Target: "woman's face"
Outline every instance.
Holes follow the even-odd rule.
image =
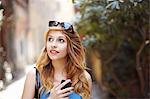
[[[52,31],[50,32],[49,33],[47,39],[46,48],[47,46],[47,51],[48,55],[51,60],[55,60],[65,58],[67,54],[67,40],[65,36],[62,32],[63,31]]]

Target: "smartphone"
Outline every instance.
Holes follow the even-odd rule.
[[[63,87],[60,89],[65,89],[66,88],[71,87],[72,83],[70,82],[68,83]],[[62,80],[61,83],[62,83],[66,80]]]

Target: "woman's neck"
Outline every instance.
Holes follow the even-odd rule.
[[[65,68],[66,64],[66,60],[64,59],[61,59],[57,60],[52,60],[52,64],[54,68],[54,82],[53,83],[57,85],[58,84],[60,84],[61,80],[63,80],[67,79]]]
[[[55,74],[61,74],[61,76],[64,72],[65,73],[66,59],[64,57],[63,59],[53,60],[52,59],[52,64],[54,68]]]

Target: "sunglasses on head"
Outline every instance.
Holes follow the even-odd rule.
[[[70,23],[64,22],[50,21],[49,22],[49,27],[56,26],[60,26],[67,32],[74,33],[73,27]]]

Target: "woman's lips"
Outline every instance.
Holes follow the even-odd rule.
[[[58,51],[54,50],[50,50],[51,55],[52,54],[55,54],[60,53]]]

